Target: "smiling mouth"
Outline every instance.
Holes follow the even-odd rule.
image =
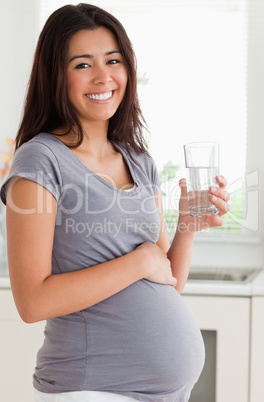
[[[108,92],[97,94],[86,94],[87,97],[93,100],[102,100],[102,101],[110,99],[112,96],[114,91],[110,91]]]

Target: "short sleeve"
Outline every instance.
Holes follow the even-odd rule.
[[[48,190],[55,198],[58,201],[60,197],[60,190],[62,186],[59,165],[55,155],[49,147],[43,143],[34,138],[23,145],[16,151],[8,177],[1,187],[0,196],[4,204],[6,204],[7,189],[11,179],[14,177],[26,178],[39,184]]]

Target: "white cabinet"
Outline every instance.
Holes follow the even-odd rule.
[[[250,345],[250,309],[251,299],[248,297],[226,297],[204,296],[183,296],[185,301],[192,311],[196,319],[201,330],[205,330],[216,331],[216,395],[215,402],[248,402],[249,386],[249,367]],[[204,385],[204,392],[206,392],[206,386],[210,386],[210,384]],[[260,402],[260,400],[253,400],[250,402]],[[196,399],[203,401],[201,394],[201,399]]]
[[[32,389],[32,376],[34,371],[37,352],[43,341],[43,333],[45,322],[41,322],[33,324],[26,324],[20,318],[15,307],[11,291],[7,289],[0,289],[0,400],[7,402],[33,402]]]
[[[251,339],[252,343],[251,352],[251,369],[250,380],[251,384],[250,389],[250,402],[263,402],[264,396],[264,330],[264,297],[252,297],[252,309],[251,314],[252,318],[251,323]]]

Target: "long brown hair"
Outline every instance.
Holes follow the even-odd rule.
[[[60,126],[67,126],[70,130],[77,127],[78,138],[73,147],[79,146],[83,140],[83,130],[80,122],[67,96],[66,79],[66,68],[69,40],[77,32],[82,29],[88,29],[93,30],[102,26],[108,29],[114,34],[125,62],[128,78],[125,95],[115,115],[110,118],[108,130],[108,139],[124,143],[129,151],[129,145],[138,153],[148,151],[143,134],[145,123],[139,104],[137,92],[136,60],[132,45],[122,24],[113,16],[104,10],[93,5],[85,4],[80,4],[75,6],[71,5],[64,6],[55,11],[48,19],[40,35],[36,49],[24,108],[24,112],[16,139],[16,149],[42,131],[50,133]]]

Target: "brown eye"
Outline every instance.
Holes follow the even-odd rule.
[[[75,68],[76,69],[84,69],[89,67],[89,64],[85,63],[80,63],[82,64],[78,64]]]
[[[113,59],[109,61],[108,60],[107,64],[115,64],[120,63],[120,60],[116,59]]]

